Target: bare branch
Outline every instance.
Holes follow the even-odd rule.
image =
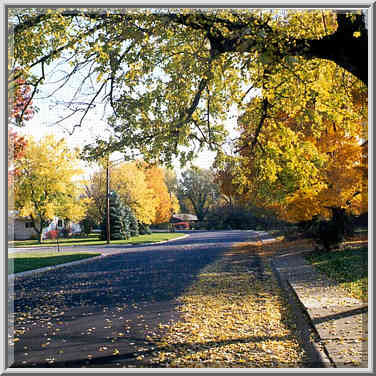
[[[19,120],[20,123],[22,124],[23,119],[25,111],[28,109],[28,105],[29,106],[37,91],[37,88],[40,82],[45,79],[44,64],[43,62],[41,67],[42,71],[42,74],[40,78],[38,80],[34,87],[34,89],[31,95],[26,103],[23,107]]]
[[[90,102],[87,106],[85,111],[79,122],[79,123],[74,125],[72,130],[69,135],[73,135],[74,132],[77,127],[81,127],[82,125],[82,123],[87,114],[89,110],[100,93],[106,85],[107,81],[103,82],[101,86],[94,96]]]

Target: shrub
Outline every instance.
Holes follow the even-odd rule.
[[[332,248],[338,246],[340,242],[342,242],[344,238],[344,234],[340,230],[335,222],[331,220],[332,221],[320,221],[315,225],[313,235],[314,235],[314,239],[318,245],[323,247],[323,250],[329,251]]]
[[[331,220],[325,220],[317,216],[313,217],[311,221],[301,224],[301,227],[304,231],[305,235],[314,239],[318,246],[322,246],[322,250],[328,251],[338,246],[345,238],[345,236],[351,236],[353,232],[352,220],[351,216],[346,213],[344,208],[331,208],[333,214]]]
[[[208,222],[206,221],[200,221],[198,222],[194,222],[194,229],[199,230],[205,230],[210,229],[208,225]]]
[[[149,226],[149,225],[144,224],[144,223],[139,222],[139,233],[140,235],[151,234],[152,232]]]
[[[47,238],[45,239],[49,239],[53,240],[57,239],[58,235],[58,230],[51,230],[47,232],[45,236]]]
[[[237,206],[224,206],[220,207],[217,207],[210,210],[207,216],[207,228],[210,229],[224,230],[227,229],[238,229],[242,230],[253,229],[258,229],[262,230],[267,229],[268,219],[260,217],[255,214],[249,209],[245,207]]]
[[[126,215],[126,219],[129,223],[129,226],[130,236],[133,237],[139,236],[139,227],[138,222],[132,210],[129,206],[126,205],[125,208]]]
[[[169,230],[171,225],[169,222],[164,222],[166,223],[161,223],[155,224],[151,227],[154,229],[159,230]]]
[[[174,225],[176,229],[187,230],[191,229],[190,228],[190,224],[187,222],[177,222],[179,223],[175,223]]]
[[[63,228],[61,231],[63,237],[66,238],[70,237],[72,235],[72,231],[70,227],[66,228]]]
[[[84,235],[84,236],[88,237],[92,230],[95,223],[94,222],[91,218],[87,217],[85,217],[85,218],[81,220],[79,224],[80,224],[81,230]]]

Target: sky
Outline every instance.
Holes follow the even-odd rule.
[[[109,131],[106,122],[106,116],[102,115],[107,112],[102,104],[97,105],[95,109],[89,111],[82,126],[75,129],[71,136],[70,133],[74,124],[78,123],[79,117],[73,117],[59,124],[53,124],[67,114],[60,105],[58,108],[55,104],[56,100],[67,101],[73,96],[74,86],[70,87],[65,87],[51,98],[49,95],[59,84],[60,72],[64,71],[64,65],[58,64],[53,64],[46,69],[47,82],[55,82],[55,84],[47,84],[41,88],[41,90],[37,97],[33,99],[33,105],[39,108],[32,119],[26,122],[24,127],[17,130],[20,134],[25,135],[32,136],[37,140],[48,134],[53,134],[58,138],[64,137],[72,148],[77,147],[81,148],[90,142],[94,142],[97,135],[102,137]],[[193,162],[193,164],[202,168],[210,169],[215,157],[215,152],[205,150],[200,153],[198,157]],[[93,167],[83,162],[80,166],[86,170],[88,175],[93,171]],[[173,167],[178,174],[181,170],[180,163],[176,160]],[[121,153],[113,153],[111,160],[117,160],[121,158]],[[225,127],[230,130],[234,128],[234,123],[228,122]],[[35,74],[40,73],[36,70]]]
[[[17,130],[17,132],[23,135],[33,136],[37,140],[48,134],[53,134],[58,138],[62,138],[64,137],[71,148],[77,147],[81,148],[92,140],[94,142],[96,135],[100,135],[106,132],[106,125],[105,121],[100,119],[100,115],[95,113],[88,115],[88,121],[81,127],[75,129],[73,135],[69,134],[68,130],[58,125],[52,125],[57,119],[57,113],[48,109],[48,105],[40,101],[34,101],[37,106],[40,107],[40,111],[34,115],[34,116],[30,121],[26,122],[24,127]],[[198,158],[194,160],[193,164],[202,168],[210,169],[215,157],[215,152],[207,150],[200,153]],[[114,153],[110,159],[117,160],[121,158],[121,153]],[[180,169],[180,165],[177,160],[173,165],[177,173]],[[93,170],[87,164],[83,163],[82,168],[86,169],[89,173]]]

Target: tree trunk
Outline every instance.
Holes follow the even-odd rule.
[[[31,218],[34,230],[37,232],[38,236],[38,241],[40,245],[42,243],[43,229],[43,222],[41,218],[40,219],[40,224],[38,229],[36,219],[31,216],[29,217]]]
[[[365,26],[364,15],[356,15],[354,20],[344,14],[337,14],[338,28],[336,32],[321,39],[313,40],[297,41],[297,46],[296,53],[307,58],[320,58],[330,60],[350,72],[367,85],[368,83],[368,31]],[[354,32],[361,32],[358,37],[354,37]]]
[[[353,234],[353,230],[350,216],[347,214],[345,209],[341,208],[331,208],[332,212],[332,220],[336,227],[338,231],[343,237],[346,236],[351,235]]]

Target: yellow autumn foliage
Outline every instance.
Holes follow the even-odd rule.
[[[87,200],[80,197],[82,193],[82,189],[79,181],[74,179],[83,173],[79,166],[79,162],[77,151],[71,151],[64,139],[58,140],[52,135],[47,135],[38,142],[32,137],[27,138],[27,147],[22,158],[15,161],[19,170],[19,174],[15,180],[15,187],[14,191],[15,199],[15,207],[21,216],[29,217],[42,224],[45,225],[55,217],[67,218],[73,221],[78,221],[83,218],[86,212],[86,208]]]
[[[264,97],[254,97],[238,123],[241,136],[238,144],[239,154],[234,158],[237,171],[232,182],[244,200],[275,211],[283,219],[294,222],[308,220],[317,215],[330,218],[332,212],[331,208],[343,208],[349,213],[358,215],[368,210],[368,137],[367,120],[368,116],[367,89],[360,81],[331,63],[321,63],[318,70],[313,73],[309,70],[296,71],[300,78],[285,84],[278,73],[270,76],[270,81],[277,85],[264,89],[265,93],[271,92],[276,96],[280,96],[278,105],[268,104],[267,113],[263,113],[260,109]],[[297,96],[281,96],[286,92],[294,92]],[[301,90],[295,91],[294,85],[301,86]],[[284,92],[280,91],[283,85],[287,85]],[[258,137],[254,143],[256,133]]]
[[[111,169],[111,189],[116,191],[120,196],[124,203],[130,206],[139,221],[146,224],[153,224],[169,222],[172,212],[178,212],[179,208],[178,200],[173,193],[169,193],[164,177],[164,170],[158,166],[149,167],[145,164],[138,161],[133,161],[120,164]]]
[[[153,223],[156,215],[156,208],[157,204],[152,190],[147,184],[144,170],[135,162],[130,162],[126,163],[123,163],[115,167],[111,171],[111,189],[117,192],[125,204],[127,204],[133,211],[137,219],[141,222],[147,224]]]
[[[156,204],[156,214],[153,223],[155,224],[168,222],[170,219],[172,214],[177,211],[178,207],[178,203],[177,199],[174,195],[169,193],[165,182],[164,173],[163,169],[157,166],[146,166],[145,171],[146,180],[149,188],[153,191],[153,197]]]

